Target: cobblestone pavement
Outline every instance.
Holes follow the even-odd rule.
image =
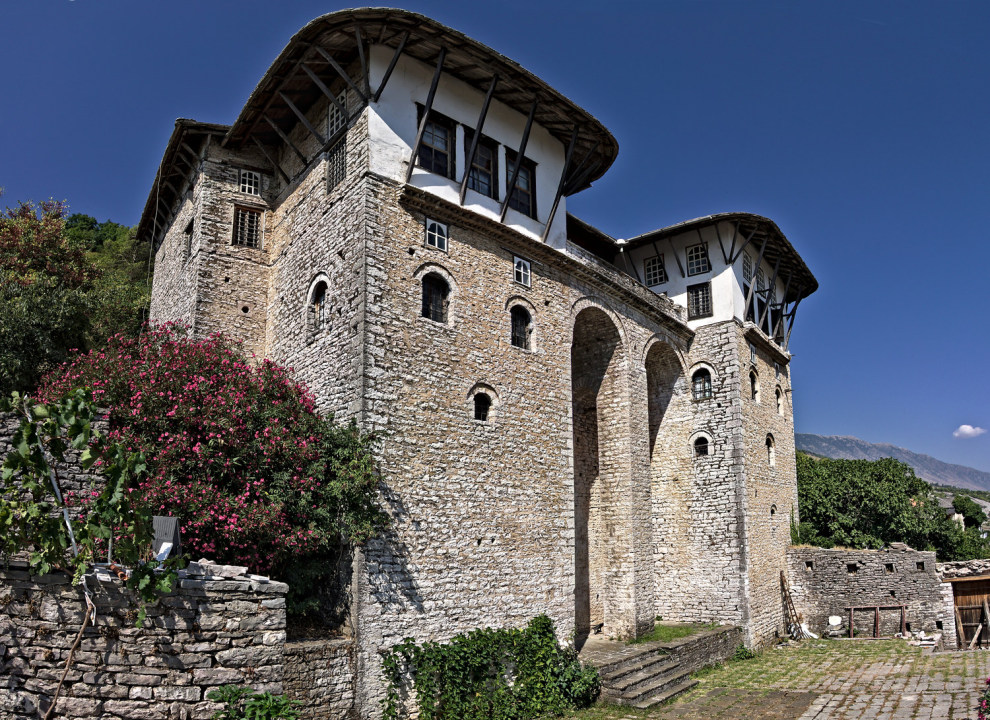
[[[644,713],[615,708],[600,717],[669,720],[756,720],[761,718],[784,720],[975,720],[980,694],[990,670],[990,651],[932,653],[899,641],[832,641],[807,641],[798,646],[769,650],[754,659],[729,663],[721,668],[701,673],[699,686],[670,704]]]

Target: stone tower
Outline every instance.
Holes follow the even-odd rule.
[[[655,617],[742,624],[752,645],[783,629],[779,582],[796,501],[788,338],[798,302],[818,288],[813,276],[773,221],[741,212],[709,216],[622,242],[566,213],[567,197],[588,188],[614,161],[618,144],[597,120],[519,65],[450,28],[405,10],[367,9],[332,13],[311,22],[290,39],[230,127],[178,120],[138,230],[157,247],[152,320],[183,322],[198,336],[219,330],[243,341],[247,350],[291,367],[316,394],[321,409],[382,433],[380,464],[395,522],[393,534],[366,547],[355,563],[352,615],[358,650],[359,702],[370,713],[381,695],[377,652],[408,636],[441,640],[474,627],[518,625],[543,612],[580,639],[599,626],[609,635],[632,636],[651,627]]]

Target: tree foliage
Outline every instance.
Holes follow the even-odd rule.
[[[987,521],[987,517],[980,505],[967,496],[958,494],[954,496],[952,504],[955,511],[963,516],[967,528],[973,527],[978,528]]]
[[[114,335],[103,349],[91,351],[47,376],[41,388],[42,398],[57,399],[80,387],[91,388],[95,401],[109,409],[110,438],[146,454],[149,473],[139,488],[155,513],[179,516],[183,543],[194,555],[246,566],[288,581],[294,611],[312,610],[314,594],[337,569],[331,565],[345,545],[362,543],[378,532],[387,518],[377,503],[378,485],[371,454],[372,438],[359,432],[355,425],[343,426],[318,416],[312,395],[292,379],[290,372],[267,360],[252,366],[233,343],[217,335],[198,342],[187,338],[183,329],[166,325],[134,338]]]
[[[891,458],[873,461],[861,460],[821,459],[797,453],[797,472],[800,518],[795,540],[824,547],[840,546],[878,549],[892,542],[903,542],[916,549],[936,551],[942,561],[990,556],[990,546],[975,532],[963,531],[944,514],[930,484],[917,477],[910,466]]]
[[[147,276],[141,256],[148,248],[137,243],[131,229],[110,222],[98,223],[88,216],[72,215],[66,221],[66,209],[63,203],[48,201],[40,204],[22,203],[0,215],[0,395],[33,390],[44,372],[67,359],[73,351],[97,347],[115,332],[138,333],[149,296]]]

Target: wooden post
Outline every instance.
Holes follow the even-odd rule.
[[[485,121],[490,104],[498,79],[498,75],[493,75],[475,128],[473,134],[471,144],[465,162],[465,166],[462,180],[460,188],[459,199],[460,205],[464,204],[465,197],[471,169],[484,126]],[[497,186],[498,179],[493,174],[492,183]]]
[[[961,648],[964,641],[965,641],[964,632],[961,614],[958,607],[954,607],[954,611],[956,623],[957,648]]]
[[[409,38],[409,31],[406,31],[402,37],[398,46],[377,90],[372,98],[372,102],[378,102],[381,95]]]
[[[874,632],[873,636],[876,640],[879,636],[879,622],[880,608],[878,605],[875,609],[875,615]]]
[[[436,68],[427,97],[415,140],[412,147],[412,153],[410,157],[406,175],[405,182],[408,183],[411,178],[418,156],[418,152],[429,116],[432,109],[433,102],[441,75],[446,54],[446,47],[441,47],[438,57]],[[456,145],[452,143],[451,152],[456,152]]]
[[[854,608],[850,607],[849,630],[849,637],[852,638],[854,637],[853,629],[854,617],[853,612],[854,614]]]
[[[506,195],[501,205],[499,222],[504,222],[509,205],[510,199],[515,189],[519,173],[523,164],[532,126],[539,101],[539,97],[535,97],[533,101],[524,129],[519,149],[516,154],[516,161],[511,176],[509,177],[506,189]],[[536,193],[536,188],[532,187],[532,192]]]

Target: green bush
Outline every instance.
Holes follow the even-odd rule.
[[[549,715],[559,715],[569,709],[589,706],[597,699],[602,684],[594,667],[581,665],[574,650],[558,646],[552,621],[543,614],[532,619],[525,629],[480,629],[456,636],[448,643],[427,642],[420,645],[409,639],[395,646],[382,660],[388,685],[384,708],[385,720],[396,720],[399,716],[399,696],[406,677],[410,678],[421,720],[521,720]]]
[[[213,714],[211,720],[297,720],[298,714],[294,706],[299,705],[298,701],[290,701],[283,695],[274,695],[268,692],[254,693],[251,689],[234,685],[224,685],[208,692],[206,697],[214,702],[223,703],[224,707]]]

